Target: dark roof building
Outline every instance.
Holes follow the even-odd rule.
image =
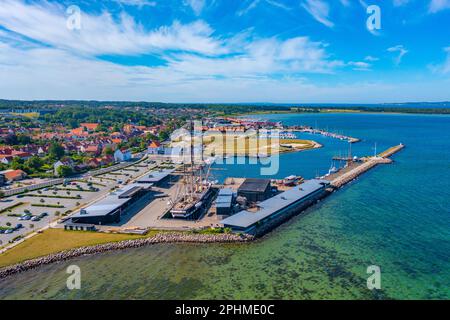
[[[238,189],[238,196],[245,197],[250,202],[256,202],[263,201],[267,199],[271,196],[271,179],[263,179],[247,178]]]

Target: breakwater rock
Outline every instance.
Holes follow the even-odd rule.
[[[37,268],[41,266],[57,262],[65,261],[70,259],[87,255],[92,255],[117,250],[121,250],[141,247],[154,244],[167,243],[195,243],[199,244],[210,243],[234,243],[251,241],[253,237],[248,235],[228,234],[215,234],[211,235],[201,234],[177,233],[161,233],[147,238],[110,243],[78,248],[65,251],[26,261],[0,269],[0,279],[16,274]]]

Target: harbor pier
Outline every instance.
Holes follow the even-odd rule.
[[[330,182],[331,186],[337,189],[343,186],[352,181],[362,174],[380,164],[389,164],[393,162],[389,157],[393,155],[398,152],[404,148],[404,144],[399,144],[399,145],[392,147],[381,153],[376,156],[370,157],[362,158],[362,162],[357,163],[355,162],[350,163],[348,166],[340,170],[336,173],[324,178]]]

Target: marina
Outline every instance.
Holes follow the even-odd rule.
[[[311,127],[299,126],[288,126],[284,131],[286,135],[294,136],[295,138],[295,132],[301,133],[305,133],[321,135],[325,137],[329,137],[340,140],[347,141],[350,143],[356,143],[361,141],[360,139],[342,134],[335,133],[327,131],[328,130],[315,129]]]
[[[377,140],[380,150],[399,150],[403,147],[390,149],[400,141],[405,143],[406,151],[395,155],[395,165],[366,170],[367,174],[357,181],[346,179],[351,185],[312,205],[299,217],[295,217],[276,228],[270,227],[270,221],[263,224],[271,233],[258,241],[246,245],[211,243],[204,245],[189,245],[179,244],[147,246],[85,257],[76,257],[66,263],[49,265],[5,279],[0,294],[6,297],[34,296],[41,298],[71,298],[68,294],[55,285],[50,285],[51,293],[42,292],[43,280],[49,272],[65,281],[66,276],[64,266],[75,263],[88,271],[94,264],[99,268],[85,273],[83,299],[99,295],[98,286],[119,279],[108,292],[101,293],[101,298],[124,297],[143,297],[135,291],[143,286],[140,277],[149,277],[158,283],[161,275],[157,270],[164,270],[164,277],[181,277],[190,281],[163,289],[145,284],[146,296],[154,298],[167,297],[211,298],[211,288],[215,291],[214,298],[272,298],[276,296],[284,298],[326,298],[333,297],[347,299],[356,297],[371,298],[359,285],[366,276],[365,270],[354,270],[355,260],[359,265],[382,264],[386,273],[385,298],[423,298],[430,292],[436,297],[447,297],[449,293],[432,285],[436,275],[433,271],[438,266],[440,270],[448,270],[447,246],[435,247],[433,240],[448,238],[447,217],[432,199],[444,204],[448,192],[444,187],[448,171],[439,170],[446,165],[444,160],[448,152],[442,150],[448,143],[448,119],[416,116],[326,115],[331,123],[339,123],[345,131],[365,139],[353,149],[359,160],[344,168],[335,167],[339,172],[324,179],[331,182],[358,167],[373,153],[373,142]],[[280,173],[274,177],[281,186],[282,179],[290,184],[285,188],[297,186],[302,180],[291,185],[294,177],[303,176],[307,181],[328,171],[333,156],[349,147],[345,141],[319,137],[325,148],[311,152],[281,155]],[[126,222],[129,227],[143,225],[153,216],[152,225],[160,230],[165,230],[169,223],[183,231],[206,227],[219,223],[206,216],[200,221],[187,221],[180,219],[157,219],[158,211],[166,207],[167,198],[151,202],[142,214]],[[220,177],[258,177],[258,171],[247,165],[241,165],[213,171],[214,179],[224,180]],[[307,116],[292,116],[288,120],[299,123],[315,122]],[[408,271],[417,267],[427,271],[422,278]],[[331,271],[334,285],[327,292],[321,284],[330,282]],[[165,185],[152,188],[157,192],[173,192]],[[417,241],[418,223],[423,231],[421,245]],[[168,186],[177,181],[177,171],[168,180]],[[256,272],[237,272],[243,266]],[[365,119],[375,119],[372,127],[368,127]],[[438,276],[446,279],[448,272],[439,271]],[[425,137],[431,129],[436,140]],[[371,128],[390,127],[380,133]],[[412,181],[425,185],[420,191]],[[174,267],[174,261],[187,261]],[[301,278],[284,276],[301,274]],[[411,134],[410,128],[417,130],[417,134]],[[129,278],[128,274],[136,274],[137,278]],[[235,287],[234,283],[241,283],[242,287]],[[223,279],[224,273],[232,276]],[[378,153],[384,157],[389,152]],[[283,272],[276,272],[277,268],[282,268]],[[199,271],[193,274],[192,267]],[[308,277],[315,281],[304,281]],[[221,181],[213,186],[220,187]],[[430,168],[430,161],[436,164]],[[388,276],[395,273],[395,279]]]

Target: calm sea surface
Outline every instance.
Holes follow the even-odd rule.
[[[310,115],[270,115],[256,117],[280,121],[292,125],[306,124],[342,133],[364,139],[361,143],[353,145],[353,155],[373,154],[375,141],[379,151],[402,142],[408,147],[395,156],[395,164],[376,168],[300,216],[293,219],[255,243],[242,245],[160,245],[81,258],[48,266],[0,281],[0,299],[93,299],[229,299],[418,299],[450,299],[450,116],[374,114],[315,114]],[[301,135],[323,143],[324,149],[281,155],[278,179],[295,173],[308,178],[328,172],[332,156],[348,152],[348,143],[318,136]],[[254,165],[225,165],[213,172],[219,180],[227,176],[259,177],[259,167]],[[65,270],[70,263],[80,265],[82,272],[82,290],[68,291],[65,285],[67,276]],[[381,290],[373,292],[366,288],[367,268],[370,264],[381,267]]]

